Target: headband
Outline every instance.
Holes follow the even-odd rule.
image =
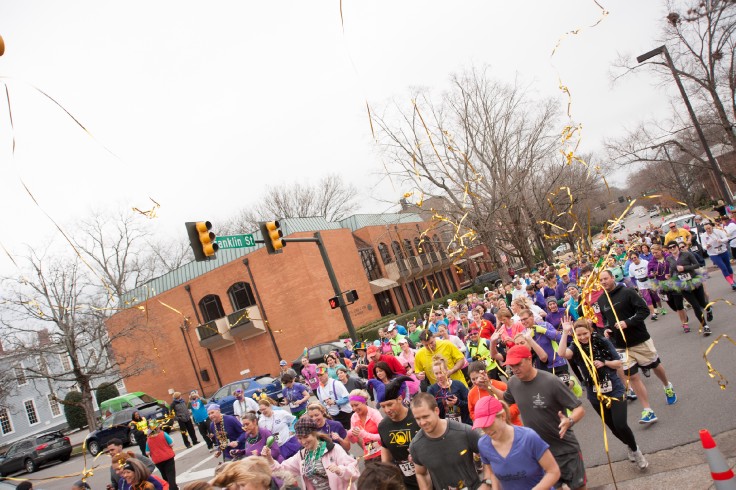
[[[133,465],[129,462],[126,461],[126,462],[122,467],[123,470],[126,470],[135,471]]]
[[[349,397],[349,401],[359,402],[360,403],[367,404],[367,400],[365,397],[358,395],[352,395],[350,396]]]

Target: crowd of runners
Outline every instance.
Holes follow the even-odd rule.
[[[190,483],[188,489],[220,488],[399,489],[403,488],[474,489],[586,488],[586,468],[574,427],[590,411],[601,416],[615,437],[628,448],[628,459],[643,471],[649,464],[627,422],[628,405],[641,403],[640,424],[654,424],[658,419],[649,402],[651,396],[662,396],[670,406],[679,400],[645,324],[671,311],[678,315],[684,335],[695,329],[708,336],[713,315],[706,288],[705,259],[709,256],[734,290],[731,256],[736,250],[736,214],[715,219],[699,215],[693,230],[671,225],[665,234],[656,228],[631,234],[627,240],[610,241],[590,253],[513,278],[512,283],[430,308],[423,316],[402,324],[392,321],[378,331],[376,340],[344,341],[344,349],[337,349],[317,365],[304,356],[299,372],[281,361],[282,402],[261,395],[233,416],[223,414],[217,404],[206,405],[207,420],[198,404],[200,424],[221,463],[211,481]],[[112,482],[123,488],[178,488],[170,470],[163,479],[153,477],[131,455],[113,465]],[[653,374],[663,385],[659,394],[650,394],[642,378]],[[156,462],[153,446],[148,455]]]

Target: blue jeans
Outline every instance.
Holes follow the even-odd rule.
[[[710,257],[715,265],[719,268],[725,277],[733,275],[733,270],[730,263],[730,255],[728,251],[715,255],[711,254]]]

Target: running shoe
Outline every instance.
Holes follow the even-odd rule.
[[[642,366],[641,370],[643,375],[648,378],[651,376],[651,373],[649,368],[643,368]]]
[[[685,309],[692,309],[692,305],[689,302],[685,301],[684,304]]]
[[[688,333],[690,332],[690,328],[688,324],[683,324],[682,326],[684,333]]]
[[[713,316],[712,307],[706,310],[706,316],[708,322],[713,321]]]
[[[736,290],[736,283],[734,283],[732,284],[731,285],[732,290]]]
[[[636,462],[635,453],[635,451],[633,451],[629,448],[627,448],[628,452],[627,454],[628,458],[629,461],[633,463]],[[638,446],[637,448],[637,452],[639,450]]]
[[[667,387],[664,387],[664,391],[666,396],[666,398],[668,405],[672,405],[676,403],[677,401],[677,396],[675,392],[671,383],[669,383]]]
[[[632,390],[634,389],[629,389],[626,395],[627,400],[629,400],[633,401],[638,399],[638,397],[634,391]]]
[[[649,465],[648,461],[647,461],[639,448],[636,449],[638,450],[634,452],[635,461],[640,470],[645,470],[648,466]]]
[[[666,316],[667,312],[664,308],[660,308],[660,314],[664,316],[665,314]]]
[[[703,328],[703,335],[706,336],[710,336],[712,332],[711,331],[710,327],[708,325],[704,325]]]
[[[639,422],[641,424],[650,424],[656,422],[658,419],[655,413],[650,409],[642,411],[642,416]]]
[[[653,314],[651,318],[653,321],[657,321],[658,320],[658,316],[655,312],[655,314]]]

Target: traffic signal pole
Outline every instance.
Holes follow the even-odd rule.
[[[357,341],[357,335],[347,306],[342,299],[342,292],[323,241],[319,231],[314,233],[314,238],[281,238],[285,243],[316,243],[318,247],[327,271],[335,295],[340,296],[340,309],[347,327],[349,335],[353,342]],[[264,243],[264,240],[256,240],[257,243]]]

